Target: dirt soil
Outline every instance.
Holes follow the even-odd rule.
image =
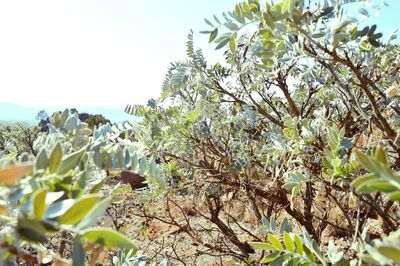
[[[149,265],[154,262],[158,262],[167,257],[169,265],[202,265],[206,266],[217,265],[224,265],[226,266],[235,265],[235,261],[228,257],[218,257],[205,254],[206,249],[197,243],[177,226],[166,223],[157,219],[143,217],[143,211],[151,216],[156,216],[162,219],[169,220],[171,214],[178,221],[183,223],[185,218],[181,211],[182,209],[190,220],[190,225],[195,228],[199,229],[204,228],[210,229],[212,226],[210,222],[196,213],[194,209],[196,208],[191,200],[186,197],[180,196],[175,199],[179,207],[171,203],[169,212],[165,201],[153,202],[145,206],[140,203],[140,195],[138,191],[133,191],[123,196],[123,200],[112,204],[106,213],[108,213],[102,220],[103,226],[110,226],[125,234],[132,239],[135,239],[148,259]],[[211,237],[203,237],[202,242],[212,241]]]
[[[174,197],[174,203],[169,203],[164,199],[144,205],[141,201],[140,188],[123,195],[120,201],[114,203],[108,208],[107,213],[101,220],[101,225],[111,227],[126,235],[131,239],[135,239],[147,257],[147,266],[167,258],[169,265],[202,265],[207,266],[216,265],[231,266],[240,264],[231,257],[217,256],[200,243],[215,243],[216,239],[227,238],[219,234],[214,225],[202,215],[207,214],[206,207],[202,202],[191,195],[179,196]],[[239,237],[240,241],[255,241],[246,234],[242,234],[238,226],[242,226],[256,235],[259,225],[256,218],[251,215],[247,202],[237,202],[231,206],[230,212],[239,223],[238,225],[230,224]],[[324,250],[330,239],[334,240],[335,244],[350,257],[352,252],[350,248],[352,240],[343,237],[328,226],[323,232],[321,241]],[[189,223],[191,228],[203,233],[191,237],[179,227],[168,223],[172,218],[181,224]],[[113,253],[109,253],[105,259],[111,263]],[[228,219],[222,213],[220,218],[226,222]],[[294,232],[300,232],[300,228],[293,227]],[[255,258],[259,259],[261,254],[255,253]]]

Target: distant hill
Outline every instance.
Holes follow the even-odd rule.
[[[57,111],[62,111],[67,107],[28,107],[15,104],[11,103],[0,102],[0,122],[3,123],[19,122],[31,124],[36,123],[35,116],[40,110],[44,110],[50,115]],[[112,123],[116,123],[121,122],[127,120],[137,120],[137,118],[133,116],[129,115],[124,112],[124,107],[111,108],[95,107],[83,107],[81,108],[75,108],[81,113],[85,112],[91,114],[100,114],[111,121]],[[72,106],[68,108],[74,108]]]

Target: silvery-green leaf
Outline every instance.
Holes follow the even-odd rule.
[[[132,156],[131,161],[131,169],[134,173],[136,171],[139,164],[139,161],[138,156],[136,153]]]
[[[48,164],[48,159],[47,154],[45,149],[42,149],[39,154],[37,158],[36,159],[36,169],[40,170],[41,169],[46,169]]]
[[[70,116],[67,120],[64,126],[64,129],[68,130],[72,130],[77,129],[78,125],[78,121],[77,117],[74,116]]]

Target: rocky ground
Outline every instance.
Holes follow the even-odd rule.
[[[184,223],[185,218],[182,214],[182,209],[190,221],[190,225],[199,229],[213,226],[208,221],[195,212],[196,207],[188,197],[178,197],[175,202],[179,207],[174,204],[170,204],[169,211],[166,203],[161,201],[150,203],[144,206],[140,203],[140,196],[138,191],[133,191],[124,196],[124,199],[119,202],[113,204],[108,210],[108,214],[102,219],[102,223],[106,226],[111,226],[117,229],[131,238],[136,240],[146,256],[149,262],[159,262],[166,257],[171,265],[235,265],[231,258],[215,257],[205,253],[205,249],[184,232],[177,226],[160,220],[170,221],[170,214],[179,222]],[[213,241],[210,238],[201,241]]]
[[[216,265],[228,266],[239,265],[231,256],[222,256],[214,254],[205,246],[209,243],[216,243],[221,239],[226,239],[207,218],[207,208],[201,199],[191,194],[176,196],[171,201],[164,198],[143,205],[141,192],[148,188],[139,188],[123,194],[118,201],[114,202],[107,210],[106,214],[99,220],[100,226],[111,227],[126,235],[131,239],[135,239],[147,258],[147,265],[159,262],[166,258],[169,265],[203,265],[207,266]],[[252,214],[247,203],[236,200],[229,208],[229,212],[238,224],[228,223],[242,242],[254,240],[242,231],[239,227],[245,228],[257,236],[258,220]],[[326,246],[330,239],[334,240],[336,245],[351,257],[351,239],[345,237],[332,227],[328,226],[323,233],[321,241]],[[116,252],[105,251],[98,257],[99,265],[112,265],[112,259]],[[59,246],[60,236],[56,235],[50,238],[48,244],[53,250],[57,250]],[[173,223],[190,226],[198,234],[189,236],[182,227]],[[114,178],[109,181],[107,185],[108,189],[116,186],[120,179]],[[64,254],[64,258],[70,257],[71,246],[67,245]],[[374,219],[372,228],[379,228],[379,221]],[[230,220],[223,212],[220,218],[226,222]],[[373,233],[381,235],[381,231],[377,229]],[[300,228],[296,228],[292,230],[299,232]],[[67,235],[66,237],[67,243],[69,243]],[[237,247],[232,246],[233,250]],[[257,258],[261,255],[257,254]]]

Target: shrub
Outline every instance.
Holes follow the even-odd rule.
[[[335,263],[352,260],[351,264],[372,263],[380,257],[394,263],[399,253],[398,238],[399,217],[395,211],[399,204],[390,197],[397,199],[399,187],[394,174],[400,167],[400,144],[398,140],[399,119],[398,96],[399,84],[400,46],[392,42],[396,35],[391,35],[387,42],[383,42],[376,25],[362,26],[355,17],[350,17],[346,10],[358,4],[361,18],[380,8],[366,5],[367,1],[316,1],[315,5],[306,5],[306,1],[285,0],[273,5],[268,1],[265,5],[256,0],[248,0],[237,4],[233,12],[206,21],[211,29],[203,32],[209,35],[209,41],[217,43],[217,49],[226,47],[224,62],[208,65],[200,49],[195,51],[192,32],[188,37],[186,61],[173,63],[167,74],[160,98],[148,102],[147,106],[127,105],[126,112],[144,117],[136,137],[158,156],[173,176],[180,175],[182,187],[189,187],[197,195],[202,195],[207,209],[199,214],[213,223],[218,233],[211,243],[205,240],[204,231],[194,228],[188,219],[182,224],[171,218],[169,223],[177,225],[206,250],[216,255],[230,255],[247,264],[260,262],[247,238],[259,242],[271,241],[262,253],[270,252],[262,261],[286,262],[295,265],[301,261],[302,265]],[[246,203],[261,227],[263,217],[274,217],[280,224],[286,216],[292,223],[296,234],[282,234],[286,245],[285,252],[280,238],[255,233],[237,220],[229,207],[234,201]],[[367,244],[363,232],[371,218],[381,220],[383,233],[394,234],[386,249],[378,248],[377,256]],[[333,242],[328,245],[328,260],[323,251],[323,233],[329,230],[332,236],[344,237],[350,243],[362,242],[353,254],[348,248],[346,254],[336,253]],[[369,159],[356,151],[365,151],[369,154],[376,154],[375,159]],[[382,238],[382,233],[369,231],[371,238]],[[374,175],[359,179],[366,170]],[[173,197],[174,189],[170,189],[166,196]],[[310,260],[300,260],[299,255]],[[388,161],[376,163],[383,158]]]
[[[5,153],[10,153],[14,154],[18,156],[25,152],[36,154],[33,145],[36,138],[39,132],[38,128],[35,126],[31,126],[19,123],[14,124],[8,124],[0,125],[0,151],[3,151]]]
[[[7,156],[0,159],[0,184],[1,188],[0,203],[0,252],[1,260],[11,263],[17,259],[29,264],[42,264],[65,265],[71,257],[73,265],[94,265],[102,249],[107,248],[130,249],[130,254],[135,255],[137,248],[135,242],[110,229],[96,226],[97,220],[103,213],[108,205],[114,200],[113,189],[104,191],[103,185],[107,179],[105,171],[111,169],[131,171],[138,174],[159,178],[159,167],[144,156],[140,145],[119,138],[120,133],[133,127],[126,124],[117,128],[108,124],[101,126],[93,132],[86,123],[80,121],[77,116],[67,111],[54,113],[50,121],[48,134],[43,133],[34,141],[33,150],[37,155],[25,153],[17,157]],[[58,250],[48,248],[47,240],[49,235],[58,236]],[[72,256],[67,255],[68,249]]]

